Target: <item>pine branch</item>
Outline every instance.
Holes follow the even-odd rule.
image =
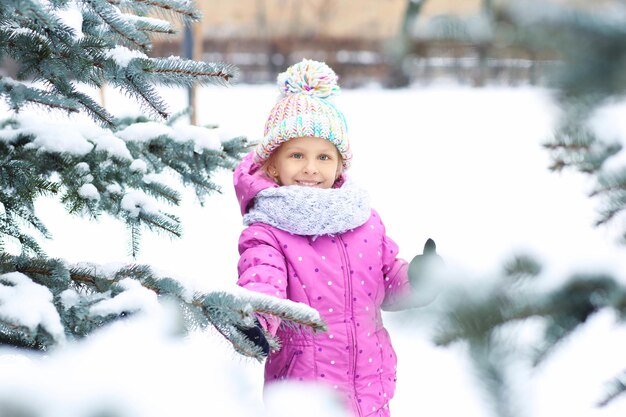
[[[14,204],[14,199],[9,198],[3,201],[5,212],[5,219],[10,224],[14,224],[21,221],[26,223],[34,228],[46,238],[50,237],[49,231],[36,215],[35,215],[33,207],[27,207],[23,205]],[[0,196],[2,196],[1,192]]]
[[[74,91],[69,80],[99,86],[106,82],[119,86],[135,97],[150,111],[165,119],[168,115],[165,104],[153,88],[153,84],[189,86],[196,84],[226,84],[236,76],[236,68],[226,64],[187,61],[180,59],[133,59],[127,69],[124,61],[128,58],[123,54],[117,54],[115,64],[106,52],[121,42],[144,52],[151,48],[151,42],[146,33],[173,34],[170,23],[166,21],[121,13],[117,6],[104,0],[82,0],[78,3],[87,5],[82,9],[84,37],[76,38],[74,31],[35,1],[12,1],[8,4],[13,12],[4,16],[0,10],[0,20],[7,21],[7,25],[0,25],[0,54],[7,53],[19,63],[18,76],[23,79],[33,77],[37,80],[42,80],[54,90],[50,93],[37,94],[37,90],[12,91],[6,86],[0,87],[0,93],[8,98],[16,112],[27,102],[40,103],[51,109],[57,108],[74,112],[81,108],[92,117],[112,128],[112,117],[93,100]],[[140,1],[118,3],[132,12],[145,14],[149,11],[160,11],[189,20],[196,20],[199,16],[192,3],[186,0]],[[50,11],[55,11],[66,4],[54,2],[50,6]],[[23,101],[21,93],[30,94]],[[61,96],[56,101],[52,96]]]
[[[146,193],[166,202],[173,205],[179,205],[181,201],[181,194],[172,188],[161,183],[155,182],[151,182],[147,183],[145,189]]]
[[[513,257],[508,261],[504,263],[503,270],[503,275],[514,283],[524,282],[530,278],[535,278],[542,272],[542,265],[535,259],[527,255],[518,255]]]
[[[168,85],[190,86],[196,82],[202,85],[210,83],[216,84],[224,84],[230,81],[237,76],[236,68],[232,65],[220,63],[207,63],[188,60],[174,59],[154,59],[141,60],[144,64],[143,71],[152,74],[155,82]]]
[[[567,117],[563,124],[557,131],[554,139],[550,142],[544,144],[544,147],[550,151],[555,162],[550,168],[553,170],[560,170],[566,167],[570,167],[586,174],[596,174],[600,172],[605,161],[616,154],[621,150],[621,145],[617,144],[606,144],[598,140],[595,134],[586,127],[584,121],[588,119],[579,119],[583,116],[579,112],[575,112]]]
[[[606,173],[598,177],[597,187],[590,193],[590,196],[593,197],[603,194],[622,193],[626,191],[626,168],[622,168],[619,172]]]
[[[0,345],[6,345],[24,349],[39,350],[43,351],[47,350],[48,344],[50,342],[39,340],[43,337],[34,337],[28,328],[24,326],[17,326],[0,319]]]
[[[538,366],[556,352],[556,347],[569,339],[598,312],[609,309],[615,311],[618,317],[626,317],[626,288],[610,276],[601,274],[576,274],[560,287],[549,291],[536,289],[519,279],[520,272],[535,278],[542,266],[530,257],[518,257],[505,264],[505,274],[491,289],[478,292],[473,288],[467,292],[449,293],[444,299],[448,302],[442,306],[438,329],[433,341],[442,347],[461,342],[467,344],[469,355],[479,380],[492,400],[497,416],[512,416],[517,414],[512,382],[507,379],[508,371],[519,364]],[[518,337],[517,328],[521,329],[525,320],[540,318],[545,327],[540,341],[530,344],[522,337]],[[597,405],[604,406],[626,391],[624,380],[625,372],[610,382],[606,395]]]
[[[196,296],[194,304],[201,307],[215,328],[232,343],[235,350],[244,355],[254,357],[260,360],[263,358],[260,348],[251,343],[235,326],[246,327],[251,326],[250,319],[254,314],[258,314],[279,317],[284,325],[304,326],[315,331],[326,331],[326,325],[321,319],[318,312],[310,308],[304,311],[301,304],[286,300],[280,300],[257,293],[234,294],[221,291],[216,291],[208,295]],[[276,348],[280,345],[279,341],[266,334],[270,344]],[[233,306],[239,307],[233,310]]]
[[[69,97],[74,99],[81,104],[83,108],[87,110],[88,114],[92,115],[95,119],[99,121],[104,125],[111,128],[114,127],[114,117],[104,108],[87,95],[79,92],[75,90]]]
[[[179,219],[159,213],[149,213],[142,210],[137,217],[139,223],[148,227],[150,230],[162,231],[179,238],[182,234],[182,230]]]
[[[117,35],[128,43],[136,47],[145,52],[152,48],[147,36],[132,25],[112,6],[96,0],[84,0],[92,9],[113,31]]]
[[[12,109],[18,111],[26,101],[49,108],[63,110],[69,113],[75,113],[79,111],[78,106],[74,103],[45,91],[35,88],[26,86],[9,78],[0,76],[0,95],[3,95]]]
[[[455,302],[448,306],[445,314],[446,318],[434,339],[435,343],[441,346],[446,346],[458,341],[482,338],[501,326],[535,317],[547,318],[547,326],[544,338],[544,345],[537,350],[535,363],[539,364],[556,345],[562,341],[594,314],[604,308],[616,309],[622,314],[626,314],[626,288],[618,285],[612,277],[603,275],[576,275],[563,287],[545,295],[529,293],[504,281],[488,293],[480,298],[474,298],[469,294],[459,294],[450,298]],[[507,294],[506,288],[513,291]]]
[[[130,15],[128,15],[128,18],[133,20],[133,22],[137,30],[144,32],[148,32],[152,34],[163,35],[171,35],[176,33],[169,22],[163,20]]]
[[[9,3],[6,5],[11,7],[11,12],[23,17],[26,18],[35,17],[33,18],[41,22],[43,26],[53,27],[57,22],[56,17],[52,15],[43,7],[41,3],[28,0],[6,0],[2,3]]]
[[[138,256],[140,244],[141,233],[140,222],[133,218],[133,219],[128,221],[127,224],[129,226],[131,234],[130,239],[130,248],[129,252],[134,260]]]
[[[182,183],[194,185],[200,203],[207,193],[220,190],[211,181],[210,174],[217,168],[232,169],[241,154],[249,148],[244,138],[238,138],[227,142],[222,150],[200,149],[194,140],[184,141],[180,138],[168,136],[175,134],[175,128],[163,127],[164,134],[150,140],[132,141],[125,142],[126,148],[120,149],[119,143],[112,148],[110,140],[129,140],[123,130],[109,133],[95,126],[79,126],[54,123],[47,129],[45,124],[33,130],[30,119],[11,118],[0,122],[0,135],[5,135],[8,142],[0,141],[0,185],[12,190],[10,195],[0,193],[9,212],[15,207],[33,207],[35,198],[42,195],[60,195],[60,200],[71,214],[87,214],[95,218],[104,212],[127,222],[128,209],[135,213],[129,226],[131,241],[130,252],[136,255],[139,248],[137,227],[147,227],[153,230],[161,230],[175,237],[181,235],[180,220],[171,214],[161,212],[150,206],[151,216],[136,217],[142,209],[143,195],[151,195],[166,203],[176,205],[180,204],[180,195],[178,191],[155,180],[151,175],[158,172],[170,171],[178,174]],[[39,135],[49,135],[48,131],[55,132],[73,131],[74,139],[85,142],[78,148],[85,149],[77,154],[58,151],[43,142],[38,145]],[[119,127],[132,128],[127,132],[131,139],[141,131],[141,123],[132,123],[138,119],[119,121]],[[22,210],[21,215],[46,236],[46,232],[38,217]],[[17,226],[6,233],[19,240],[27,234],[21,232]],[[145,161],[145,171],[130,169],[133,162]],[[89,185],[97,195],[80,194],[84,185]],[[132,200],[138,203],[137,207],[121,209]],[[28,248],[39,251],[38,246],[27,244]]]
[[[200,20],[202,16],[197,10],[190,8],[190,2],[183,0],[135,0],[136,3],[140,3],[161,11],[178,15],[183,16],[186,21],[193,22],[201,21]]]
[[[75,103],[79,104],[95,119],[107,127],[112,128],[114,127],[114,117],[104,108],[96,102],[89,96],[76,90],[73,84],[68,80],[55,76],[55,78],[46,79],[51,88],[59,95],[68,99]],[[62,73],[62,69],[58,71]]]
[[[24,233],[8,221],[10,219],[4,219],[0,218],[0,240],[5,240],[4,236],[12,237],[20,243],[22,252],[32,254],[39,256],[44,256],[44,251],[37,241],[28,234]]]
[[[615,219],[620,214],[626,212],[626,168],[622,168],[619,172],[605,172],[598,174],[596,187],[589,195],[593,197],[598,197],[602,199],[600,208],[598,210],[600,215],[594,224],[597,226],[605,224]]]
[[[127,75],[125,84],[123,87],[131,94],[139,99],[140,103],[153,113],[162,118],[163,119],[167,119],[169,115],[164,102],[160,98],[153,87],[145,80],[141,76],[135,75]],[[140,59],[136,59],[133,61],[137,61]]]
[[[288,300],[281,300],[274,297],[265,296],[261,294],[253,292],[245,291],[244,294],[237,294],[236,296],[242,303],[249,304],[255,313],[271,315],[292,324],[299,325],[310,328],[314,331],[326,331],[327,327],[321,318],[318,312],[311,308],[299,303]],[[223,292],[224,293],[217,292],[220,299],[227,304],[234,301],[235,295]]]
[[[172,278],[155,276],[147,266],[130,265],[108,274],[98,273],[104,268],[82,265],[67,267],[62,261],[42,258],[36,259],[0,254],[0,286],[11,284],[2,280],[4,274],[18,272],[27,276],[35,283],[49,288],[54,295],[54,305],[64,325],[66,337],[81,338],[107,323],[121,319],[137,310],[109,313],[104,316],[90,312],[97,305],[133,289],[122,284],[128,279],[140,284],[143,289],[151,291],[161,298],[173,299],[184,310],[186,329],[203,328],[210,323],[231,342],[237,352],[262,360],[262,352],[244,337],[237,328],[250,326],[255,314],[275,315],[285,322],[295,325],[311,327],[313,331],[324,331],[326,327],[317,311],[293,302],[248,292],[242,289],[235,293],[216,291],[196,295],[190,298],[186,295],[187,291],[181,283]],[[44,328],[31,333],[17,322],[0,321],[0,342],[11,340],[14,345],[20,343],[35,347],[38,342],[43,350],[57,343]],[[63,294],[80,289],[74,294],[75,300],[71,305],[63,304]],[[272,341],[273,346],[277,346],[278,341]]]

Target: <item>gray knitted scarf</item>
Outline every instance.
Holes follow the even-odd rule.
[[[295,185],[270,188],[261,191],[256,195],[253,206],[243,218],[245,226],[258,222],[268,224],[282,230],[295,234],[307,236],[327,235],[338,234],[351,230],[363,224],[369,219],[371,212],[368,195],[365,191],[355,186],[348,180],[339,188],[322,189]]]

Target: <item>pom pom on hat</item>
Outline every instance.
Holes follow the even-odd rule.
[[[288,69],[278,76],[277,80],[279,88],[284,96],[300,93],[322,98],[327,98],[338,94],[340,90],[337,82],[338,78],[334,71],[325,63],[306,59],[288,68]]]
[[[264,137],[255,150],[255,162],[262,163],[268,159],[273,151],[283,143],[291,139],[301,137],[320,137],[328,140],[336,146],[343,160],[344,169],[348,168],[352,157],[347,136],[347,126],[344,115],[328,100],[340,92],[337,75],[328,65],[322,62],[304,59],[300,62],[289,67],[286,71],[278,75],[277,82],[281,95],[278,101],[271,111],[265,126]]]

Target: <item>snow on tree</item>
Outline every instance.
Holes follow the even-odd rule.
[[[188,329],[213,325],[243,354],[261,359],[262,351],[242,335],[240,329],[254,325],[254,312],[279,316],[288,323],[324,329],[317,311],[302,306],[252,294],[219,292],[195,295],[174,278],[156,276],[147,266],[129,265],[117,271],[91,265],[68,265],[64,260],[47,258],[38,241],[51,236],[33,208],[37,196],[58,197],[69,213],[95,218],[104,213],[125,222],[130,230],[132,255],[138,252],[141,232],[146,228],[172,236],[181,235],[180,220],[172,213],[161,210],[160,204],[179,205],[180,191],[162,181],[162,173],[174,174],[183,185],[193,187],[200,202],[220,187],[210,179],[216,169],[232,169],[249,146],[243,137],[221,139],[213,128],[178,124],[157,92],[157,86],[226,85],[236,76],[236,69],[228,64],[189,61],[178,57],[150,58],[151,37],[175,33],[171,20],[189,24],[201,18],[189,0],[5,0],[0,6],[0,59],[12,59],[18,66],[16,78],[0,74],[0,94],[13,113],[0,122],[0,329],[0,344],[44,350],[84,336],[105,324],[149,307],[158,299],[173,299],[183,312]],[[117,118],[86,93],[81,92],[80,86],[101,87],[106,83],[135,99],[149,115],[131,118]],[[81,113],[91,117],[89,123],[68,118],[52,121],[41,120],[23,109],[36,107],[69,114]],[[6,251],[7,242],[20,246],[19,254]]]

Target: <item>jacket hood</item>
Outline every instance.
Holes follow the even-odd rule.
[[[234,173],[234,186],[236,194],[240,207],[241,214],[244,215],[249,210],[256,195],[261,191],[268,188],[276,188],[280,186],[265,174],[260,165],[254,162],[254,150],[246,155],[236,167]],[[340,178],[335,183],[334,188],[338,188],[342,186],[346,179],[345,174],[341,174]]]
[[[280,187],[276,183],[265,174],[260,165],[253,161],[254,152],[249,152],[235,168],[234,175],[234,186],[237,198],[240,206],[241,214],[244,215],[247,211],[257,193],[265,189],[273,187]]]

